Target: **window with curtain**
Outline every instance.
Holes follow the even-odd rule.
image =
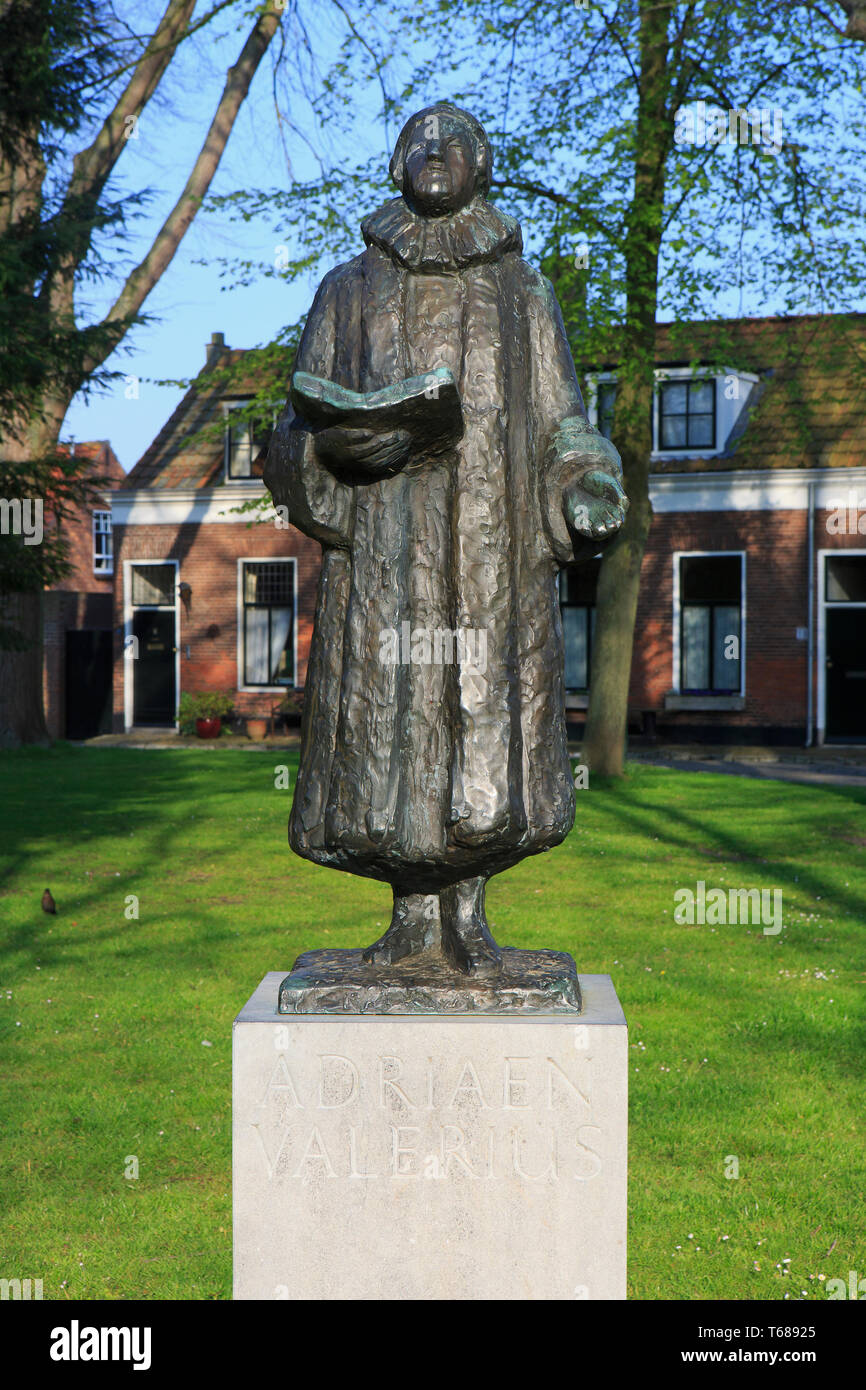
[[[693,381],[670,381],[659,385],[659,450],[715,449],[716,420],[715,415],[716,380],[697,380]]]
[[[248,561],[243,563],[242,578],[243,622],[243,683],[247,686],[291,686],[295,685],[294,639],[295,567],[293,561]]]
[[[600,561],[594,560],[585,565],[568,567],[560,572],[560,599],[565,655],[565,688],[568,693],[584,693],[588,690],[591,665],[591,653],[596,611],[595,606],[596,590]]]
[[[166,563],[135,563],[132,569],[132,603],[134,607],[175,607],[175,565]]]
[[[681,626],[680,639],[681,663],[681,694],[740,694],[742,686],[741,648],[742,630],[742,557],[738,554],[680,557]]]

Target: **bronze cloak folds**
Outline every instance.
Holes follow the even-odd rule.
[[[521,258],[520,226],[478,196],[462,213],[426,220],[395,198],[361,224],[368,250],[325,276],[309,314],[295,367],[366,392],[439,367],[449,367],[460,389],[466,431],[456,448],[439,457],[414,457],[394,476],[354,484],[338,478],[316,458],[311,430],[288,407],[274,434],[265,476],[276,502],[288,506],[291,523],[323,544],[323,559],[305,696],[300,769],[289,830],[290,845],[303,857],[421,892],[473,875],[488,875],[561,841],[572,825],[575,805],[564,720],[563,643],[556,582],[559,567],[574,557],[562,509],[562,488],[593,466],[621,474],[617,452],[588,425],[560,313],[550,284]],[[485,635],[486,662],[382,660],[386,633],[396,634],[403,658],[406,633],[460,631]]]

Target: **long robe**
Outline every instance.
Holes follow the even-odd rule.
[[[617,452],[588,424],[558,305],[549,282],[522,259],[520,226],[480,198],[451,218],[423,219],[398,197],[362,223],[367,250],[324,277],[308,317],[295,368],[368,392],[439,367],[449,367],[459,387],[464,417],[464,437],[445,454],[414,457],[394,476],[356,483],[334,475],[316,456],[311,428],[288,407],[274,434],[265,476],[276,502],[287,506],[291,523],[323,544],[323,558],[305,697],[300,769],[288,834],[296,853],[319,863],[386,880],[405,891],[428,891],[469,876],[490,874],[561,841],[574,823],[575,798],[566,743],[562,631],[557,589],[557,570],[575,556],[562,507],[563,487],[592,466],[619,473]],[[397,634],[400,658],[405,657],[405,635],[465,630],[486,641],[486,663],[455,660],[383,661],[383,632]]]

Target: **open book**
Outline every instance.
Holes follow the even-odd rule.
[[[427,373],[399,381],[387,387],[371,392],[355,392],[330,380],[299,371],[293,375],[290,398],[297,415],[316,429],[339,425],[355,428],[366,428],[381,434],[396,429],[404,429],[414,435],[416,446],[437,450],[454,444],[463,435],[463,418],[458,388],[449,368],[440,367]]]

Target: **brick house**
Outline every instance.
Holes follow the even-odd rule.
[[[91,475],[106,479],[105,489],[92,505],[77,507],[61,524],[69,548],[70,572],[43,595],[43,696],[47,729],[52,738],[82,739],[111,730],[112,694],[113,561],[111,519],[111,491],[122,483],[126,476],[108,441],[94,441],[60,446],[92,460]]]
[[[681,740],[795,743],[866,740],[866,314],[724,321],[658,330],[651,489],[655,517],[643,569],[630,696],[631,727]],[[287,689],[303,690],[320,562],[319,546],[291,527],[255,523],[233,507],[263,494],[262,457],[248,427],[233,426],[229,414],[245,395],[241,385],[230,396],[195,383],[112,501],[116,564],[115,729],[150,723],[171,726],[179,690],[232,690],[243,714],[267,713]],[[597,566],[593,563],[562,572],[560,589],[566,652],[566,700],[578,731],[588,699]],[[609,434],[616,388],[616,364],[585,373],[589,417]],[[206,367],[243,358],[215,334],[208,348]],[[222,437],[206,444],[195,438],[203,423],[224,418]]]
[[[645,727],[654,723],[667,739],[783,743],[866,741],[866,314],[732,320],[657,330],[650,495],[655,515],[642,572],[629,705]],[[616,367],[587,376],[590,416],[607,434],[615,391]],[[582,631],[591,632],[592,578],[587,575],[577,582],[577,619],[568,617],[568,578],[564,579],[565,621],[578,631],[577,649],[583,657]],[[569,704],[585,706],[585,664],[571,670]],[[730,354],[731,366],[719,366],[721,342]]]
[[[269,521],[255,521],[239,507],[263,496],[261,442],[247,424],[232,424],[231,413],[253,393],[236,380],[229,391],[200,380],[194,383],[112,500],[116,561],[115,585],[114,728],[120,730],[141,726],[173,726],[181,692],[219,691],[232,693],[240,716],[268,715],[288,690],[303,689],[320,561],[320,547],[291,527],[282,527],[271,510]],[[239,363],[244,353],[225,347],[222,334],[214,334],[206,352],[205,372]]]

